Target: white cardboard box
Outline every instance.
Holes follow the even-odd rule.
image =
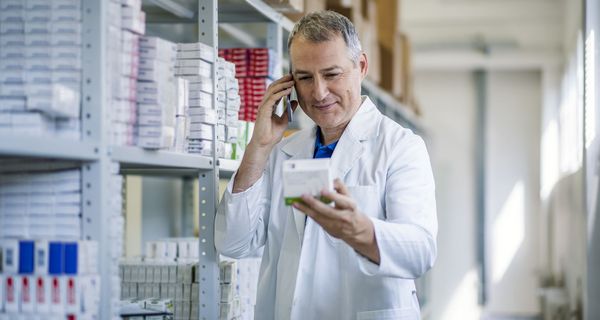
[[[51,281],[51,277],[39,275],[35,277],[35,311],[40,313],[49,312],[50,310],[51,284],[50,286]]]
[[[330,159],[310,159],[306,160],[286,160],[283,164],[283,169],[284,197],[286,205],[291,205],[293,202],[298,201],[303,194],[309,194],[318,197],[323,189],[333,190],[333,180]]]
[[[35,264],[34,271],[36,275],[46,275],[48,272],[48,267],[49,255],[48,251],[49,245],[47,240],[36,240],[34,246],[35,250],[34,259]]]
[[[5,311],[10,312],[18,312],[20,308],[19,304],[19,300],[21,295],[20,293],[19,277],[14,275],[5,275],[4,280],[5,286],[4,284],[5,292]]]
[[[3,268],[2,270],[4,274],[18,274],[19,252],[19,244],[18,240],[10,239],[3,239],[0,243],[2,250],[2,264]]]

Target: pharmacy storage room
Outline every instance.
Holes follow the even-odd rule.
[[[0,0],[0,320],[536,320],[600,320],[600,98],[596,98],[599,57],[600,0]]]

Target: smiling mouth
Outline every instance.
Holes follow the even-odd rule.
[[[332,107],[336,104],[336,102],[332,102],[330,103],[315,105],[314,106],[315,108],[320,110],[324,110],[328,109]]]

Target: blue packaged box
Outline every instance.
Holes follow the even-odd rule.
[[[19,274],[33,274],[34,270],[34,241],[19,241]]]
[[[65,274],[72,275],[76,275],[78,272],[78,246],[76,242],[64,243],[64,270]]]
[[[49,264],[48,273],[51,275],[59,275],[64,273],[64,244],[60,242],[50,242],[49,247]]]

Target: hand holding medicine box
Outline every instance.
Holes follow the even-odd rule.
[[[301,160],[287,160],[283,162],[283,188],[285,204],[289,206],[296,202],[300,202],[302,194],[309,194],[315,197],[319,197],[322,189],[333,190],[333,177],[329,159],[305,159]]]

